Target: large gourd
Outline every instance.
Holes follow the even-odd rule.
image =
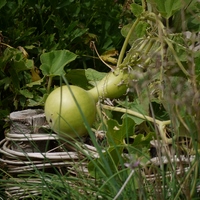
[[[53,131],[57,133],[62,136],[69,138],[80,137],[86,135],[87,131],[86,124],[91,126],[95,120],[96,111],[96,107],[95,105],[99,98],[115,98],[119,97],[125,93],[127,89],[128,72],[118,69],[113,72],[108,73],[94,88],[88,91],[76,86],[63,86],[55,89],[48,97],[45,103],[45,114],[48,122]]]

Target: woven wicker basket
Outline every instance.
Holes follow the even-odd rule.
[[[1,165],[5,168],[7,172],[13,178],[10,178],[10,183],[5,186],[5,192],[9,198],[10,197],[18,199],[22,199],[30,194],[35,195],[39,195],[39,190],[29,190],[26,188],[16,187],[16,182],[22,182],[25,180],[17,178],[21,174],[36,170],[41,170],[46,171],[54,169],[58,169],[62,173],[66,173],[76,174],[81,172],[84,173],[88,173],[87,168],[87,163],[85,158],[87,153],[91,156],[97,157],[96,149],[92,146],[85,143],[77,142],[76,146],[80,146],[81,152],[74,148],[74,146],[67,143],[62,143],[56,134],[52,133],[48,126],[46,122],[45,117],[43,110],[33,110],[29,109],[27,110],[15,112],[10,114],[10,128],[9,132],[5,134],[5,138],[0,143],[0,155],[1,153],[0,161]],[[34,183],[42,180],[37,179],[29,179],[29,183]],[[81,166],[78,165],[82,159]]]

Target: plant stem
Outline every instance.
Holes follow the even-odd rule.
[[[162,121],[155,119],[152,118],[152,117],[138,113],[138,112],[128,109],[117,107],[110,106],[102,104],[101,103],[102,108],[113,111],[116,111],[125,113],[130,114],[139,118],[142,119],[152,122],[156,122],[157,124],[164,125],[164,126],[170,124],[171,122],[170,120]]]
[[[5,43],[1,42],[0,41],[0,45],[3,45],[10,48],[14,48],[13,47]]]
[[[115,107],[102,104],[101,103],[101,107],[108,110],[120,112],[125,113],[138,117],[138,118],[146,120],[150,122],[155,123],[157,124],[160,135],[162,139],[165,144],[171,144],[172,142],[172,138],[168,139],[165,134],[165,131],[164,130],[166,125],[169,125],[171,122],[171,120],[161,121],[153,118],[149,116],[144,115],[132,110],[123,108]]]
[[[182,71],[187,77],[191,77],[191,76],[186,69],[185,69],[177,55],[171,43],[166,39],[165,40],[165,41],[170,49],[178,65]]]
[[[144,11],[148,10],[147,9],[147,1],[146,0],[142,0],[142,6]]]
[[[53,76],[49,76],[47,88],[47,94],[51,93],[50,92],[50,90],[52,82]]]
[[[117,67],[119,67],[122,62],[126,49],[128,45],[129,40],[135,28],[139,22],[140,20],[140,18],[137,18],[135,22],[133,24],[131,28],[128,33],[128,35],[127,35],[122,47],[122,49],[121,49],[117,64]]]
[[[183,190],[184,186],[186,183],[186,182],[189,178],[189,175],[190,177],[193,171],[194,169],[195,171],[196,165],[197,167],[199,162],[196,160],[195,161],[189,169],[185,177],[184,178],[182,183],[180,184],[179,189],[176,194],[175,198],[173,199],[175,200],[179,199],[181,191]]]

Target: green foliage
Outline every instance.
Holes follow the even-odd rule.
[[[56,51],[52,51],[47,53],[42,54],[40,58],[41,62],[41,64],[40,68],[44,76],[60,76],[64,74],[65,73],[64,68],[66,65],[76,59],[77,55],[69,51],[65,50],[60,50]]]
[[[119,24],[123,20],[120,12],[122,8],[121,4],[110,1],[91,1],[85,0],[81,2],[77,0],[65,1],[53,1],[23,0],[17,1],[13,0],[9,1],[5,0],[0,2],[0,28],[0,60],[1,72],[0,76],[1,98],[1,107],[2,119],[4,119],[8,114],[14,110],[18,110],[36,106],[42,106],[44,102],[46,93],[51,85],[51,81],[47,81],[45,76],[53,74],[60,75],[63,71],[63,76],[67,70],[78,68],[100,68],[102,72],[105,68],[103,64],[97,60],[94,67],[93,58],[94,54],[90,47],[90,42],[95,41],[98,46],[98,51],[101,53],[109,49],[119,49],[123,39],[118,28]],[[46,58],[47,55],[53,55],[55,51],[62,50],[67,49],[72,53],[65,54],[63,50],[63,54],[54,55],[62,57],[63,66],[59,66],[60,63],[56,63],[51,70],[40,61],[48,62],[49,58]],[[74,60],[76,55],[76,62],[71,63],[65,72],[64,66],[67,64],[64,57],[70,54]],[[54,85],[61,83],[55,79]],[[69,61],[71,62],[70,58],[65,58]]]
[[[133,14],[137,17],[138,17],[142,14],[143,10],[143,7],[142,6],[135,3],[132,3],[131,6],[131,10]]]
[[[161,13],[163,17],[166,17],[164,18],[168,19],[174,14],[182,8],[182,1],[180,0],[175,1],[171,0],[167,0],[163,2],[164,1],[158,0],[148,0],[148,2],[149,2],[153,5],[155,5],[159,13]],[[185,1],[184,2],[185,4]]]
[[[119,48],[122,40],[118,27],[121,19],[120,13],[121,5],[112,1],[97,1],[93,0],[91,1],[85,0],[81,2],[77,0],[67,1],[54,1],[50,0],[46,1],[37,1],[23,0],[21,1],[6,1],[2,2],[1,17],[0,27],[3,35],[6,42],[16,47],[20,45],[28,49],[31,57],[33,56],[38,63],[39,59],[39,55],[46,51],[48,52],[57,49],[68,49],[71,51],[80,55],[91,55],[92,52],[89,45],[91,41],[96,41],[98,44],[98,49],[100,53],[112,48]]]

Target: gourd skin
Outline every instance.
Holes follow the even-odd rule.
[[[85,119],[90,127],[95,120],[96,114],[96,103],[92,95],[87,91],[79,87],[75,86],[63,86],[56,89],[50,93],[45,103],[45,113],[47,121],[54,132],[61,136],[69,138],[72,137],[72,138],[79,137],[86,135],[87,131],[85,125]],[[76,100],[79,105],[80,108],[77,107]],[[79,109],[81,108],[82,114]],[[83,118],[82,113],[84,116]]]
[[[95,87],[90,90],[89,89],[90,94],[94,97],[95,101],[98,101],[99,97],[102,98],[111,98],[109,99],[117,98],[125,94],[127,90],[128,86],[127,87],[128,82],[127,82],[129,75],[126,70],[117,69],[113,72],[109,72],[99,83],[97,83],[96,87]]]
[[[95,120],[96,114],[96,103],[99,98],[117,98],[121,96],[126,93],[128,87],[127,82],[129,75],[125,70],[116,69],[114,72],[109,73],[92,89],[88,91],[76,86],[67,86],[67,85],[57,88],[49,94],[45,103],[45,113],[47,121],[53,131],[57,133],[57,134],[66,138],[71,138],[80,137],[88,134],[85,125],[85,120],[87,121],[89,126],[91,126]],[[62,90],[62,95],[60,94]],[[81,113],[79,109],[83,112]],[[77,105],[78,102],[79,108]]]

